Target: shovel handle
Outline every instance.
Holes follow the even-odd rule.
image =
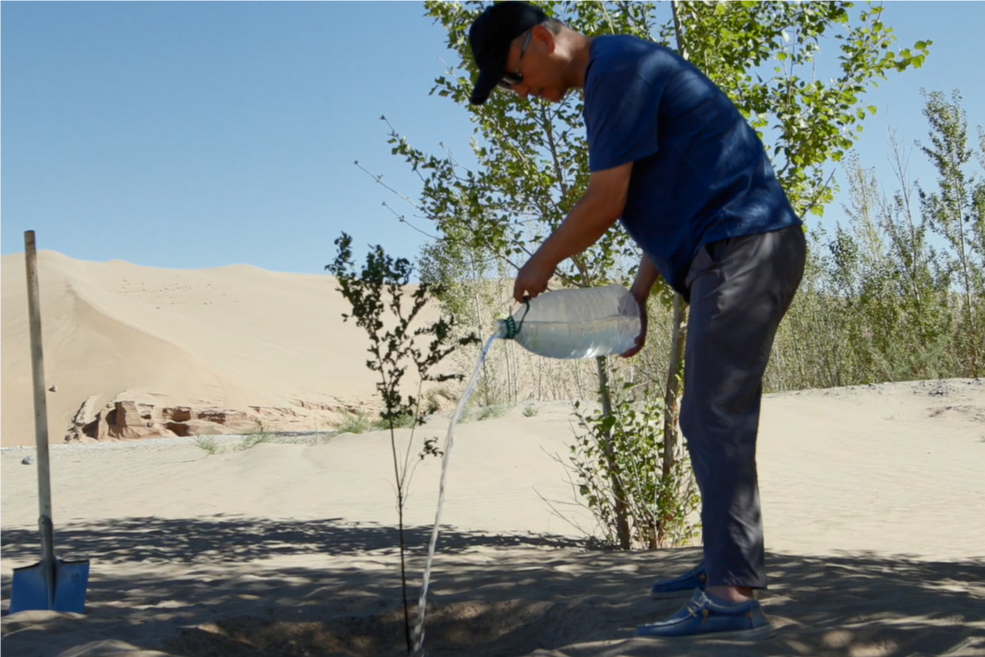
[[[36,244],[34,231],[25,231],[25,258],[27,277],[31,354],[33,382],[39,504],[41,518],[47,518],[49,528],[52,519],[50,480],[49,447],[46,396],[43,356],[39,285],[38,280]]]

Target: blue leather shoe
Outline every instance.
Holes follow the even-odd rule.
[[[667,620],[652,624],[637,626],[636,636],[656,638],[673,637],[689,637],[757,639],[768,636],[773,631],[763,614],[760,605],[755,599],[736,604],[724,604],[711,600],[702,590],[695,590],[691,600],[680,610]]]
[[[706,574],[703,559],[699,564],[681,576],[671,580],[655,582],[651,590],[651,598],[656,599],[677,598],[696,589],[704,590],[706,588],[707,574]]]

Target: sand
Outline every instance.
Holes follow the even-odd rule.
[[[427,646],[430,655],[577,657],[665,655],[831,655],[868,656],[985,655],[985,381],[946,380],[767,395],[758,454],[771,587],[759,596],[775,633],[758,643],[633,639],[635,625],[663,619],[684,600],[651,601],[647,594],[653,579],[677,575],[699,559],[699,547],[628,553],[591,548],[591,515],[580,505],[560,463],[571,436],[570,404],[539,404],[535,416],[515,408],[503,416],[458,427],[428,609]],[[0,455],[0,587],[3,655],[82,656],[358,656],[402,654],[403,642],[396,511],[387,434],[282,436],[250,447],[241,437],[220,437],[212,454],[191,438],[52,445],[51,454],[56,550],[60,557],[90,559],[92,569],[85,615],[8,611],[12,569],[38,561],[36,468],[21,461],[31,453],[30,367],[11,344],[26,343],[26,311],[20,313],[23,260],[3,257],[3,445]],[[43,252],[45,315],[47,374],[72,403],[52,403],[51,418],[71,419],[77,399],[94,394],[84,380],[99,382],[108,401],[127,390],[208,404],[288,406],[302,396],[356,405],[372,391],[356,329],[338,321],[341,301],[324,277],[275,274],[245,267],[200,271],[153,270],[123,263],[85,263]],[[440,461],[429,457],[418,464],[406,509],[410,596],[415,604],[435,507]],[[447,412],[420,429],[418,438],[444,435]],[[313,329],[304,313],[323,313],[323,324]]]
[[[150,400],[159,407],[176,406],[243,410],[266,408],[267,428],[283,428],[312,429],[328,426],[335,410],[357,405],[373,395],[374,378],[365,367],[365,339],[362,329],[340,320],[344,302],[331,277],[274,273],[243,265],[204,270],[172,270],[137,266],[121,261],[98,263],[75,260],[51,251],[38,251],[46,384],[57,389],[48,395],[50,441],[60,443],[81,405],[92,395],[97,409],[117,399]],[[31,373],[24,258],[18,254],[2,256],[2,425],[0,435],[3,446],[34,444]]]

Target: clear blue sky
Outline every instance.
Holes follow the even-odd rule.
[[[124,260],[142,265],[175,268],[202,268],[244,263],[276,271],[319,273],[334,253],[333,240],[345,229],[361,244],[380,243],[393,254],[414,257],[423,238],[397,220],[382,202],[398,207],[402,203],[353,164],[355,160],[412,198],[420,188],[417,178],[390,152],[382,114],[417,146],[437,152],[441,142],[464,156],[472,131],[467,111],[447,99],[428,96],[433,80],[457,57],[445,48],[443,30],[426,17],[419,2],[241,3],[42,3],[6,1],[0,4],[2,35],[0,248],[4,254],[23,251],[23,230],[36,229],[40,246],[86,261]],[[985,123],[985,96],[979,66],[985,59],[985,2],[888,2],[883,19],[895,29],[901,48],[921,39],[935,42],[924,68],[893,76],[865,99],[880,109],[857,146],[864,166],[878,166],[882,182],[888,183],[886,129],[894,126],[906,145],[927,134],[919,88],[946,91],[960,87],[971,127]],[[915,150],[912,170],[929,184],[933,173]],[[825,224],[833,223],[842,214],[837,203],[826,211]]]

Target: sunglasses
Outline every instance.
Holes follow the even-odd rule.
[[[520,55],[515,72],[505,74],[498,83],[498,87],[511,91],[513,87],[523,83],[523,77],[520,71],[523,58],[531,40],[532,30],[528,30],[526,37],[523,43]]]

